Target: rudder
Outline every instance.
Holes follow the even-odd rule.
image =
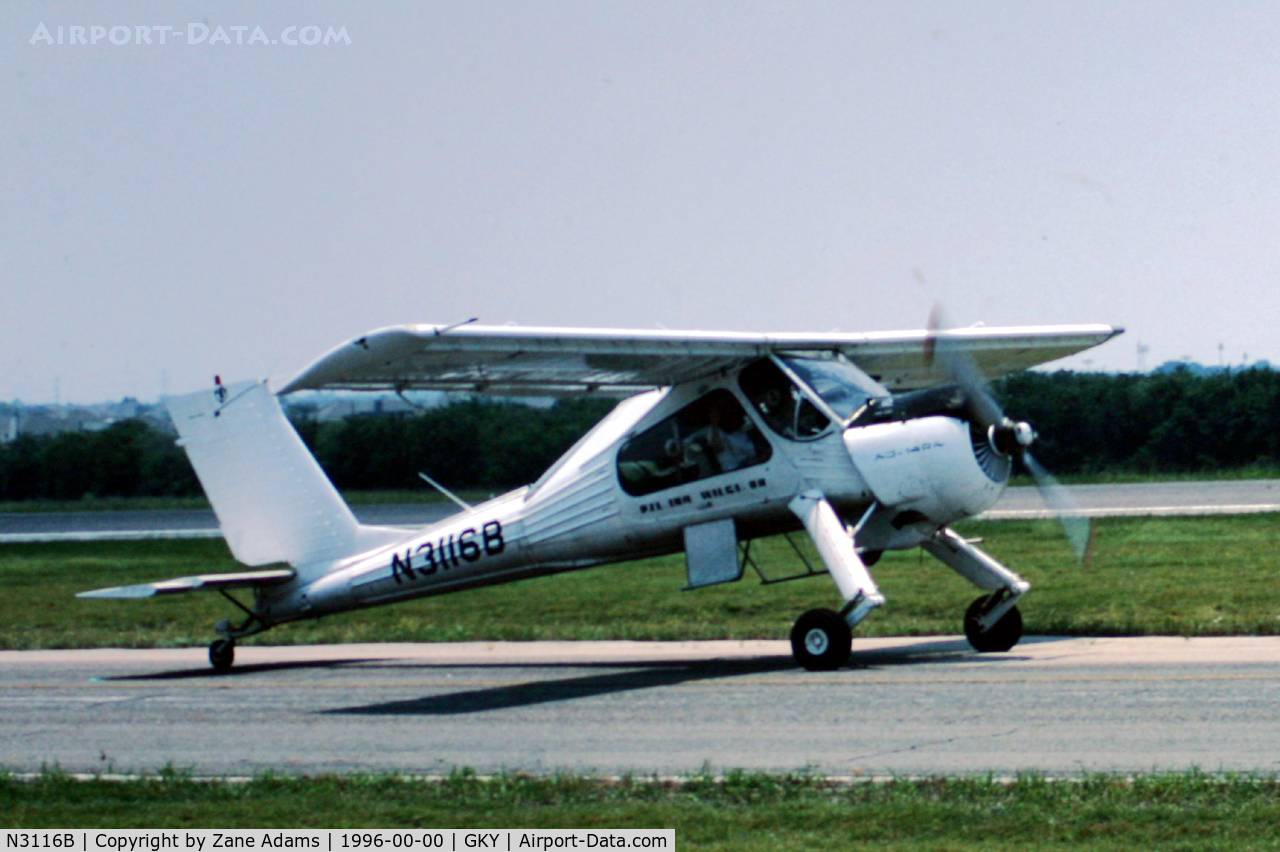
[[[165,400],[183,446],[214,510],[232,553],[239,562],[252,566],[286,562],[306,574],[305,567],[331,562],[404,537],[403,530],[360,525],[285,416],[266,382],[249,381]]]

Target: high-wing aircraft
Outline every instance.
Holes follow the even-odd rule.
[[[218,672],[232,667],[236,641],[286,622],[414,598],[683,550],[690,590],[742,578],[753,538],[806,530],[835,584],[840,605],[800,614],[790,635],[795,660],[812,671],[839,668],[850,658],[852,629],[886,601],[869,570],[884,551],[921,547],[983,591],[964,615],[965,634],[977,651],[1007,651],[1022,637],[1018,602],[1029,583],[949,527],[990,507],[1004,490],[1015,457],[1050,482],[1029,453],[1033,430],[1006,417],[983,381],[1101,344],[1122,331],[1106,325],[952,329],[885,333],[767,334],[479,326],[466,324],[385,327],[338,346],[274,390],[264,380],[229,384],[166,400],[172,419],[236,560],[253,569],[83,592],[88,598],[134,598],[204,589],[218,590],[245,613],[242,623],[220,622],[208,656]],[[297,391],[321,389],[403,391],[425,389],[514,396],[596,394],[624,398],[534,483],[417,530],[359,524],[285,417],[277,398]],[[230,593],[237,589],[253,593],[247,604]]]

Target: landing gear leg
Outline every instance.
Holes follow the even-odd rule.
[[[234,662],[235,643],[233,639],[222,638],[214,641],[209,648],[209,660],[215,672],[224,673],[230,671]]]
[[[845,602],[839,613],[824,609],[809,610],[797,620],[791,633],[793,656],[802,667],[812,671],[834,670],[844,665],[851,654],[851,630],[886,601],[854,547],[854,534],[846,526],[820,491],[806,491],[791,501],[789,507],[803,523]]]
[[[967,610],[964,619],[965,636],[976,651],[985,653],[1006,651],[1015,646],[1022,636],[1022,618],[1016,606],[1018,599],[1031,588],[1029,583],[949,528],[944,527],[922,543],[922,547],[979,588],[990,593],[973,602]]]
[[[793,656],[798,664],[809,671],[831,671],[842,667],[850,657],[852,640],[851,629],[845,619],[835,612],[828,609],[814,609],[806,612],[797,619],[790,634]]]

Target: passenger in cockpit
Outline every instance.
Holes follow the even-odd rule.
[[[703,431],[707,434],[708,447],[716,461],[720,472],[728,472],[754,462],[756,454],[756,447],[751,437],[745,412],[737,404],[726,404],[718,399],[708,411],[709,424]]]

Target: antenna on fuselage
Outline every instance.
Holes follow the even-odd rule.
[[[479,318],[477,317],[473,317],[445,326],[436,328],[434,331],[434,336],[440,336],[459,327],[477,322]]]
[[[450,491],[425,473],[420,471],[418,474],[422,479],[442,493],[445,496],[466,510],[471,510],[473,507]]]

